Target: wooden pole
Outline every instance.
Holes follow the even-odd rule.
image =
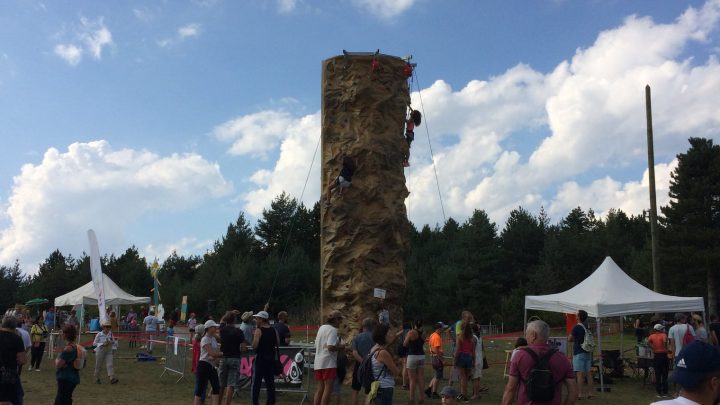
[[[650,204],[650,223],[652,251],[652,261],[653,289],[657,292],[661,292],[661,278],[659,272],[657,255],[658,255],[657,215],[656,188],[655,183],[654,160],[653,132],[652,123],[651,96],[650,85],[646,85],[645,91],[646,107],[647,133],[648,157],[649,184]]]

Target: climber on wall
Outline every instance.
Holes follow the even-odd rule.
[[[406,121],[406,129],[405,136],[407,143],[408,147],[403,164],[404,168],[409,166],[410,147],[414,139],[414,130],[415,126],[419,126],[421,124],[422,114],[417,110],[413,110],[411,107],[410,114]]]
[[[331,203],[332,191],[336,188],[338,188],[338,197],[342,197],[343,189],[350,187],[353,175],[356,169],[356,164],[352,158],[344,154],[342,158],[342,167],[339,176],[331,180],[329,184],[328,183],[327,196],[325,202],[325,207],[330,207]]]

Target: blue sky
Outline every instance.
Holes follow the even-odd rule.
[[[0,265],[18,260],[28,274],[55,248],[76,256],[87,250],[86,229],[96,229],[102,252],[118,253],[133,244],[150,257],[204,252],[242,210],[252,222],[282,189],[299,198],[319,133],[320,63],[345,49],[414,57],[425,110],[425,125],[435,149],[440,185],[448,215],[462,221],[475,209],[485,209],[501,227],[510,210],[520,205],[536,213],[542,205],[556,221],[574,207],[592,208],[601,215],[615,207],[637,215],[647,204],[643,85],[653,86],[659,200],[667,204],[667,184],[676,154],[686,150],[688,136],[718,137],[720,133],[719,1],[572,1],[302,0],[107,2],[45,2],[25,0],[0,3],[0,137],[3,145],[0,163]],[[413,145],[413,164],[406,172],[411,195],[407,202],[410,218],[416,225],[443,223],[426,139]],[[309,204],[319,199],[319,170],[316,162],[304,201]],[[420,104],[417,87],[412,95],[414,105]]]

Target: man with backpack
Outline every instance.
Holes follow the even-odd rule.
[[[517,405],[541,404],[556,405],[572,405],[577,397],[576,386],[572,369],[566,356],[550,346],[547,342],[550,330],[549,325],[540,319],[527,324],[526,335],[528,346],[517,353],[511,362],[508,382],[505,388],[502,401],[503,405],[511,405],[517,396]],[[563,385],[568,393],[563,401],[562,389]]]
[[[592,355],[595,345],[593,336],[586,326],[588,316],[587,312],[583,310],[579,310],[577,314],[578,323],[572,329],[567,341],[573,343],[573,357],[572,364],[576,375],[578,396],[579,399],[585,398],[589,399],[593,397],[593,379],[591,371],[592,363]],[[583,395],[583,387],[586,380],[587,386],[586,395]]]
[[[675,316],[676,323],[668,330],[668,339],[670,343],[671,352],[676,356],[678,356],[683,347],[694,340],[696,335],[693,327],[686,323],[687,316],[682,313],[676,313]]]

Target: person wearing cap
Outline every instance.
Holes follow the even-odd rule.
[[[254,336],[253,315],[253,311],[245,311],[241,316],[241,322],[240,329],[243,333],[247,340]]]
[[[652,349],[654,354],[654,358],[653,367],[655,372],[656,388],[657,397],[664,397],[668,396],[668,380],[667,382],[669,365],[668,350],[668,343],[667,336],[664,331],[664,326],[658,323],[654,326],[651,334],[648,338],[648,343]]]
[[[685,334],[689,332],[695,338],[695,332],[692,326],[686,323],[687,316],[683,313],[675,313],[675,319],[676,323],[668,330],[668,337],[671,350],[674,356],[678,356],[683,347]]]
[[[714,405],[720,401],[720,350],[712,345],[699,341],[693,341],[684,347],[676,357],[675,367],[671,378],[673,382],[681,387],[679,396],[674,399],[655,402],[650,405]]]
[[[219,345],[216,336],[218,332],[218,324],[212,320],[207,320],[204,325],[204,333],[200,343],[200,355],[196,371],[196,382],[194,394],[194,405],[201,405],[204,401],[206,391],[209,382],[212,389],[212,405],[219,405],[219,396],[220,388],[217,370],[218,363],[218,359],[222,358],[223,354],[219,349]]]
[[[332,311],[326,318],[326,322],[320,327],[316,336],[315,343],[314,376],[318,382],[318,386],[314,398],[314,405],[328,405],[332,394],[333,383],[337,376],[337,351],[345,348],[339,341],[337,330],[342,320],[342,314],[338,311]]]
[[[96,384],[101,384],[100,375],[100,371],[103,363],[105,363],[108,375],[111,384],[115,384],[119,381],[115,376],[113,364],[113,351],[116,347],[116,343],[111,329],[112,325],[109,320],[102,321],[102,329],[95,337],[93,344],[95,347],[95,364],[94,375]]]
[[[435,399],[439,398],[437,391],[439,383],[443,378],[443,370],[444,368],[442,336],[443,332],[450,327],[441,322],[437,322],[434,326],[434,331],[430,336],[428,342],[431,358],[432,367],[434,371],[434,375],[425,391],[426,397]]]
[[[455,400],[458,395],[457,390],[451,386],[445,386],[440,393],[441,402],[443,405],[447,405],[456,404]]]
[[[274,405],[276,401],[275,382],[275,359],[276,351],[279,346],[279,337],[277,332],[269,323],[269,314],[265,311],[260,311],[253,316],[257,322],[257,327],[254,332],[252,345],[255,352],[255,359],[253,363],[252,382],[252,405],[259,405],[259,396],[263,379],[265,382],[267,396],[266,405]]]

